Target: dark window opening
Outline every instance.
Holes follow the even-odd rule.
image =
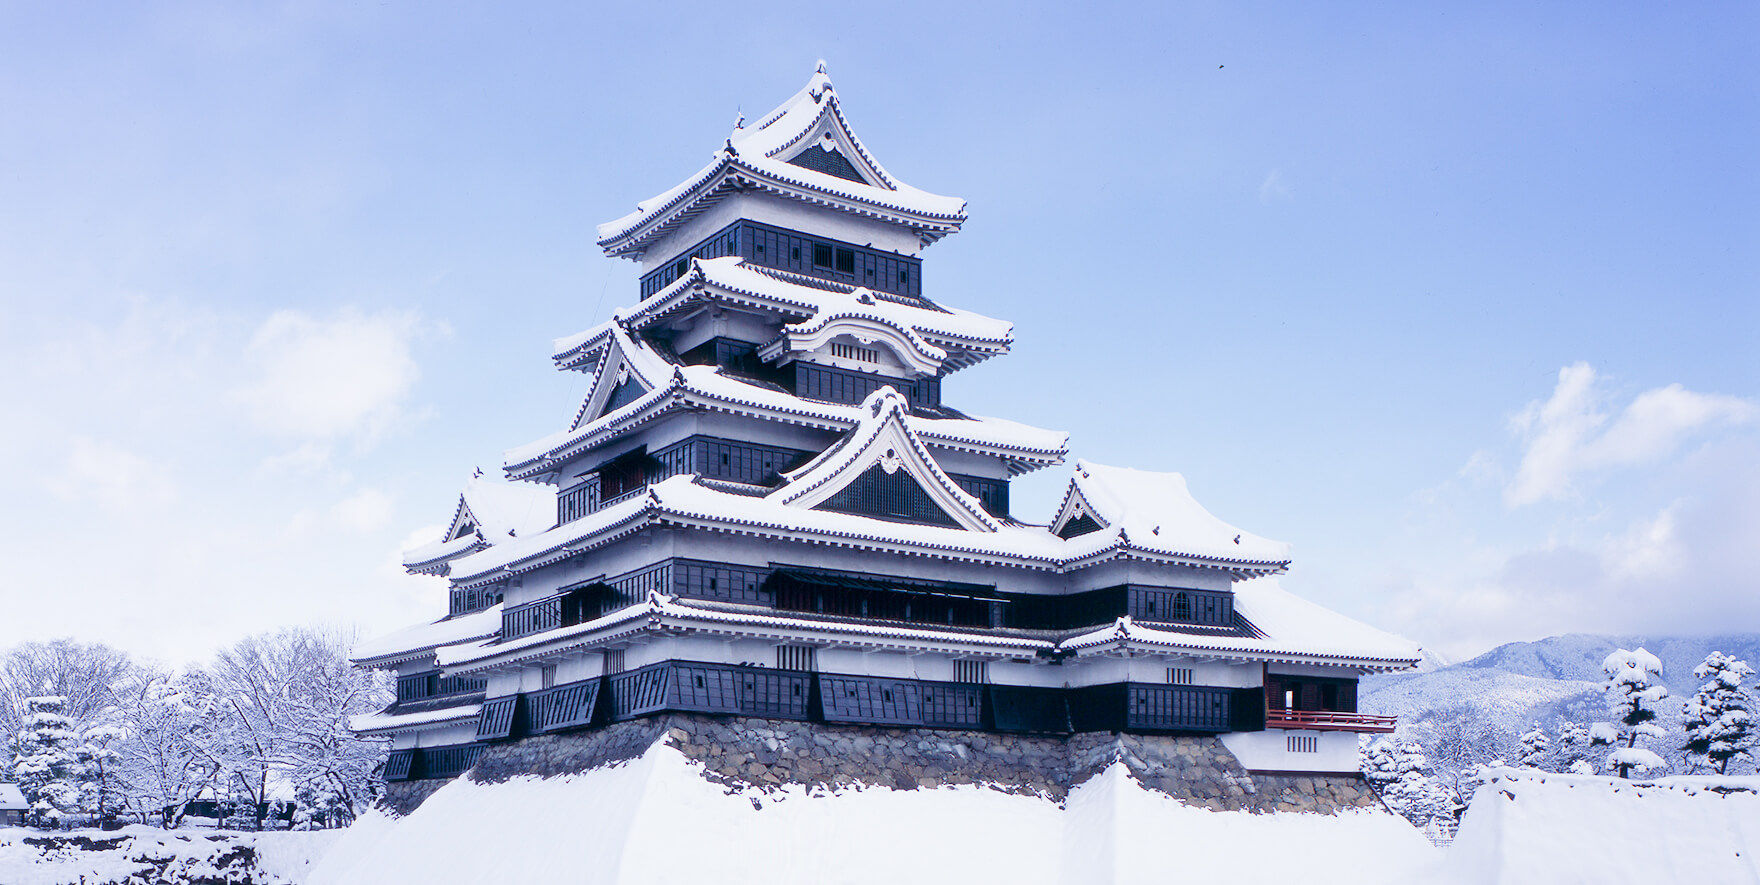
[[[853,274],[855,269],[855,256],[853,250],[843,249],[837,249],[835,252],[835,269],[841,273]]]
[[[824,268],[832,268],[833,260],[833,248],[827,244],[814,243],[813,248],[813,263],[815,267]]]

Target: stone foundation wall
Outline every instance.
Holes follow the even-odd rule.
[[[421,780],[389,782],[385,784],[385,791],[378,803],[380,807],[400,816],[412,812],[430,795],[451,781],[446,779]]]
[[[519,774],[551,776],[581,772],[634,759],[657,741],[665,740],[702,769],[707,780],[730,788],[770,790],[792,785],[827,791],[875,786],[909,790],[952,784],[970,784],[1062,802],[1073,787],[1119,760],[1141,784],[1187,803],[1214,810],[1295,811],[1331,814],[1346,808],[1378,807],[1380,803],[1359,775],[1253,775],[1214,737],[1087,733],[1063,737],[838,725],[781,720],[672,714],[585,732],[536,736],[487,748],[467,776],[479,782],[498,782]],[[402,814],[416,807],[431,789],[395,810]],[[440,782],[410,782],[410,787]]]

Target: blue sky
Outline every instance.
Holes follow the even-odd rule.
[[[904,181],[969,200],[968,228],[924,254],[930,296],[1016,322],[1015,353],[950,379],[950,404],[1069,431],[1075,456],[1185,474],[1198,498],[1225,520],[1296,545],[1285,587],[1459,657],[1503,641],[1575,630],[1707,631],[1760,623],[1760,593],[1747,562],[1760,543],[1760,165],[1760,60],[1751,49],[1760,9],[1740,3],[1681,11],[1645,4],[1085,5],[692,6],[209,4],[0,4],[0,410],[5,458],[0,643],[73,634],[177,661],[277,623],[353,623],[386,630],[436,610],[441,591],[393,568],[396,549],[448,518],[465,475],[567,421],[584,384],[549,369],[548,340],[587,327],[634,298],[635,266],[598,255],[592,229],[699,168],[740,112],[758,114],[798,89],[822,56],[865,143]],[[1048,516],[1066,472],[1053,468],[1017,484],[1019,515]]]

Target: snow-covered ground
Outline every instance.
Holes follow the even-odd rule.
[[[567,778],[520,778],[494,786],[455,780],[400,822],[373,815],[343,837],[307,880],[313,885],[479,882],[742,883],[1007,882],[1011,885],[1190,881],[1346,883],[1410,882],[1440,854],[1403,820],[1385,813],[1356,812],[1339,816],[1210,812],[1141,788],[1118,764],[1075,790],[1064,807],[1046,800],[969,786],[909,791],[882,788],[811,794],[801,789],[731,791],[706,781],[676,750],[661,744],[631,763]],[[1337,863],[1338,858],[1374,858],[1372,863]]]
[[[248,833],[208,830],[166,830],[136,825],[114,831],[84,830],[48,832],[23,828],[0,828],[0,884],[9,885],[107,885],[111,883],[177,883],[197,879],[271,885],[297,885],[306,879],[317,859],[342,835],[342,831]]]
[[[1446,856],[1447,881],[1485,885],[1513,885],[1536,882],[1653,885],[1668,883],[1760,883],[1760,778],[1669,777],[1645,784],[1600,776],[1507,771],[1479,789]]]

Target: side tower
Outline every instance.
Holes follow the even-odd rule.
[[[1287,548],[1220,522],[1192,500],[1181,477],[1078,463],[1060,509],[1047,526],[1015,519],[1008,496],[1013,477],[1063,462],[1065,434],[967,414],[943,402],[943,385],[955,372],[1009,351],[1012,326],[927,298],[921,251],[964,223],[964,202],[911,188],[890,174],[855,137],[823,65],[800,92],[763,117],[737,126],[703,170],[598,231],[605,254],[641,262],[640,299],[604,324],[555,342],[555,365],[591,377],[591,389],[564,430],[506,453],[506,479],[555,504],[538,525],[465,530],[470,490],[445,540],[408,555],[410,570],[449,577],[453,607],[446,618],[367,644],[360,663],[398,670],[399,703],[356,726],[395,740],[387,779],[447,777],[490,743],[671,713],[1056,736],[1084,732],[1219,736],[1248,770],[1354,771],[1356,732],[1391,730],[1391,721],[1356,713],[1356,677],[1414,664],[1415,646],[1296,599],[1260,579],[1288,568]]]

